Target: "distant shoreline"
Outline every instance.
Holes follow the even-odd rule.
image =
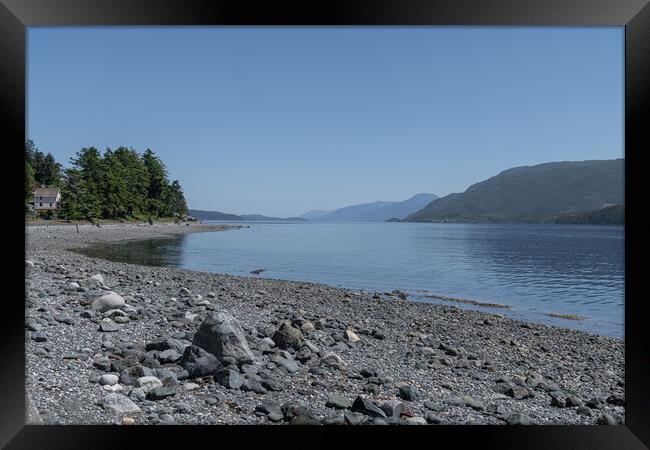
[[[97,243],[112,243],[131,240],[148,239],[201,232],[211,232],[222,231],[246,227],[241,225],[215,224],[192,222],[175,223],[171,222],[163,222],[152,225],[145,223],[111,223],[103,224],[99,227],[91,224],[70,224],[26,225],[27,240],[28,248],[30,237],[45,240],[43,247],[51,251],[57,250],[66,251],[71,248],[83,247]],[[57,231],[61,234],[48,243],[47,239],[43,239],[42,233],[56,233]],[[76,225],[78,225],[79,233],[77,233]]]
[[[598,224],[576,223],[535,222],[458,222],[453,222],[437,221],[433,222],[397,221],[390,220],[382,221],[326,221],[312,220],[298,221],[284,220],[280,221],[274,220],[204,220],[200,223],[222,223],[224,224],[237,223],[256,224],[254,223],[301,224],[378,224],[391,223],[414,224],[434,224],[457,225],[558,225],[567,226],[565,225],[575,226],[579,225],[584,226],[596,226],[619,227],[624,227],[624,224]]]

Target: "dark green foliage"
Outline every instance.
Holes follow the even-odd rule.
[[[148,173],[141,156],[134,150],[121,147],[115,151],[113,156],[120,176],[124,183],[128,195],[125,200],[125,207],[127,216],[132,216],[138,212],[145,211],[148,197],[148,188],[149,180]]]
[[[84,219],[89,220],[99,215],[99,211],[95,196],[88,191],[89,184],[84,179],[81,171],[77,169],[68,169],[65,173],[65,180],[61,192],[60,217],[70,220],[79,220]]]
[[[57,163],[54,157],[51,153],[47,153],[44,158],[42,166],[38,169],[40,170],[35,173],[35,178],[42,184],[46,186],[57,186],[60,184],[61,172],[61,165]]]
[[[178,180],[174,180],[169,187],[167,191],[167,198],[166,202],[172,214],[177,215],[183,216],[187,214],[188,210],[181,186]]]
[[[557,162],[509,169],[489,179],[471,186],[463,193],[452,194],[435,200],[419,211],[407,217],[404,221],[423,222],[553,222],[558,215],[593,211],[608,203],[619,204],[624,203],[624,159],[569,162]]]
[[[43,212],[42,215],[44,218],[50,220],[54,218],[54,212],[51,210],[47,210]]]
[[[149,180],[148,187],[148,197],[147,210],[150,214],[160,216],[169,216],[170,212],[167,205],[164,201],[167,195],[168,185],[166,168],[160,159],[148,148],[143,155],[143,159],[148,175]]]
[[[58,216],[68,220],[88,220],[93,222],[97,219],[157,218],[175,216],[184,216],[187,212],[187,207],[180,183],[176,180],[169,182],[166,169],[161,160],[149,149],[142,156],[130,148],[120,147],[115,150],[107,148],[103,155],[94,147],[82,148],[70,161],[71,167],[64,170],[61,177],[60,166],[50,154],[44,155],[35,148],[32,141],[27,141],[26,146],[26,162],[25,197],[31,199],[31,192],[34,181],[49,186],[61,186],[61,208]],[[32,170],[34,166],[43,168],[39,176],[37,169]]]
[[[25,164],[25,204],[30,203],[33,199],[33,193],[35,181],[34,178],[34,171],[30,163],[26,159]]]
[[[101,216],[115,218],[125,218],[146,210],[148,205],[148,194],[149,176],[144,163],[139,154],[132,149],[121,147],[114,151],[108,149],[104,152],[103,161],[104,171],[102,188],[104,199]]]
[[[59,186],[61,181],[61,165],[57,163],[53,155],[50,153],[45,154],[38,149],[31,140],[27,140],[25,144],[25,151],[26,165],[31,167],[35,184],[50,187],[55,186]]]
[[[94,146],[81,149],[71,161],[72,167],[66,170],[61,195],[61,217],[71,220],[77,220],[81,219],[90,220],[101,217],[108,218],[114,217],[101,215],[105,210],[104,206],[108,200],[105,196],[105,183],[104,162],[99,151]]]
[[[565,224],[583,224],[606,225],[624,225],[625,221],[625,209],[623,205],[614,205],[591,211],[558,215],[553,221],[554,223]]]
[[[127,205],[129,202],[129,194],[126,182],[126,170],[120,160],[116,158],[112,150],[106,148],[103,158],[103,178],[101,188],[105,200],[101,206],[101,216],[105,217],[120,218],[125,217],[127,213]]]

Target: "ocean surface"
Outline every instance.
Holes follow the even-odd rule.
[[[409,294],[409,300],[427,301],[492,312],[519,319],[568,327],[619,338],[624,337],[624,227],[616,226],[510,224],[467,224],[247,222],[250,227],[219,232],[195,233],[168,238],[97,245],[85,251],[91,255],[124,262],[177,267],[200,271],[257,277],[315,282],[373,292],[400,290]],[[443,296],[511,306],[507,309],[435,299],[427,296]],[[583,316],[583,320],[549,317],[549,313]],[[258,276],[250,273],[256,269],[265,269]]]

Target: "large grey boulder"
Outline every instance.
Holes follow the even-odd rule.
[[[213,354],[209,353],[201,348],[194,345],[190,345],[185,350],[179,362],[180,366],[187,370],[190,378],[196,378],[215,374],[224,367]]]
[[[339,409],[347,409],[351,408],[352,402],[345,396],[340,394],[334,393],[328,394],[327,400],[325,406],[327,407]]]
[[[357,412],[365,415],[373,417],[386,418],[387,416],[385,412],[371,401],[361,396],[358,396],[353,403],[351,408],[353,412]]]
[[[110,393],[102,399],[99,403],[106,411],[115,413],[120,414],[135,413],[141,411],[139,407],[131,400],[127,397],[123,395],[115,393]]]
[[[527,415],[523,413],[515,413],[510,415],[505,419],[508,425],[531,425],[531,418]]]
[[[98,311],[103,312],[108,311],[112,309],[119,309],[125,306],[125,301],[123,297],[114,292],[111,291],[106,294],[94,300],[91,304],[91,308]]]
[[[101,286],[104,285],[104,279],[102,275],[101,274],[97,274],[92,276],[85,279],[81,280],[79,284],[86,287],[92,288],[96,288]]]
[[[228,365],[231,360],[235,360],[238,365],[254,363],[255,357],[249,347],[243,331],[238,321],[228,313],[221,311],[208,316],[201,325],[195,334],[192,343],[196,346],[201,348],[213,355],[224,365]]]
[[[137,388],[142,389],[145,394],[146,394],[153,389],[157,387],[161,387],[163,385],[161,381],[157,378],[153,376],[144,376],[137,379],[135,384]]]
[[[294,327],[288,322],[284,322],[278,330],[273,334],[272,339],[278,348],[283,349],[293,348],[297,350],[301,347],[304,341],[302,332],[298,329]]]
[[[320,359],[320,364],[324,366],[340,370],[344,370],[346,364],[339,356],[332,352],[329,352]]]

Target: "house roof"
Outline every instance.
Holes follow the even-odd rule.
[[[34,196],[39,197],[55,197],[59,194],[60,190],[59,188],[36,188],[34,191]]]

